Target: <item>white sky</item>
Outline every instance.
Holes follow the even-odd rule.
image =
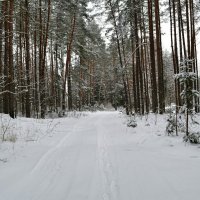
[[[163,50],[167,49],[169,52],[171,49],[171,44],[170,29],[170,24],[168,23],[163,23],[161,24],[161,28],[162,34],[163,32],[161,39],[162,37],[162,42]]]

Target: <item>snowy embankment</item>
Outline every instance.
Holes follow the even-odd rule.
[[[147,119],[143,118],[137,121],[138,126],[135,128],[130,128],[126,126],[127,122],[123,114],[116,112],[96,112],[85,115],[78,118],[71,117],[65,118],[41,120],[20,118],[12,120],[5,116],[1,117],[1,134],[5,133],[6,142],[0,143],[0,200],[115,200],[191,200],[199,198],[200,184],[199,185],[200,175],[200,149],[198,145],[192,146],[193,145],[183,143],[182,136],[177,137],[167,136],[165,134],[166,121],[164,116],[157,116],[151,115]]]

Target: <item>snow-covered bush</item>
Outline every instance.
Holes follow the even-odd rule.
[[[126,125],[129,127],[133,127],[133,128],[137,127],[137,125],[136,121],[131,121]]]
[[[185,115],[185,123],[186,129],[185,127],[186,136],[189,136],[189,116],[192,112],[194,106],[193,105],[193,100],[198,97],[200,96],[199,92],[193,88],[194,82],[197,78],[197,74],[193,72],[193,66],[194,60],[188,59],[184,59],[180,64],[180,73],[176,74],[175,77],[180,83],[183,89],[180,94],[183,100],[184,105],[183,106],[184,111]]]
[[[137,124],[135,119],[134,116],[130,116],[129,120],[128,118],[127,126],[130,127],[134,128],[137,127]]]
[[[6,142],[10,142],[15,143],[17,140],[17,135],[13,133],[11,135],[10,133],[5,136],[3,141]]]
[[[179,113],[177,113],[177,114],[173,112],[172,114],[171,112],[167,120],[166,131],[167,134],[170,135],[174,135],[176,133],[177,135],[176,130],[177,128],[177,132],[185,132],[185,128],[186,128],[184,121],[184,117],[183,114]]]
[[[197,133],[189,133],[189,134],[184,136],[183,140],[185,141],[183,142],[189,142],[195,144],[199,144],[200,142],[200,132],[195,132]]]
[[[4,141],[2,142],[7,141],[12,142],[16,142],[17,138],[16,134],[14,133],[15,127],[14,123],[13,125],[13,120],[10,116],[1,114],[0,119],[0,140]]]
[[[168,119],[167,120],[168,124],[167,122],[166,131],[166,133],[169,135],[173,135],[176,129],[177,124],[176,121],[175,115],[170,115]]]

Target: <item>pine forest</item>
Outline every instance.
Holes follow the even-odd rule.
[[[55,112],[61,115],[67,110],[82,110],[90,108],[96,105],[111,103],[113,107],[124,106],[127,114],[134,113],[142,114],[152,112],[164,113],[166,104],[175,103],[178,109],[183,103],[180,96],[181,90],[180,81],[172,77],[180,72],[180,63],[185,60],[190,60],[192,63],[188,71],[198,74],[197,44],[199,11],[199,2],[194,0],[184,0],[168,1],[150,0],[146,1],[136,0],[107,0],[103,1],[77,0],[62,1],[52,0],[25,0],[21,1],[15,0],[0,1],[0,74],[1,81],[0,110],[14,118],[18,115],[29,117],[45,118],[46,113]],[[166,52],[162,44],[162,33],[161,24],[166,19],[170,25],[170,37],[171,49]],[[99,22],[96,18],[102,17],[109,26],[103,35]],[[199,109],[199,98],[194,98],[191,105],[197,112]],[[199,92],[198,79],[189,85]],[[91,12],[95,7],[101,11]],[[99,7],[103,5],[104,9]]]
[[[200,183],[200,78],[199,74],[200,66],[200,0],[0,0],[0,200],[194,200],[199,199]]]

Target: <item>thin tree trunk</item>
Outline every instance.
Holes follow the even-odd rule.
[[[3,13],[4,12],[2,8],[2,2],[0,2],[0,13],[1,11],[0,18],[0,80],[3,81],[3,58],[2,60],[3,56],[3,16],[4,18]],[[0,112],[3,113],[3,99],[1,95],[0,98]],[[0,92],[2,92],[2,89],[0,89]]]
[[[65,95],[66,91],[66,84],[67,82],[68,90],[68,109],[71,110],[72,110],[72,98],[71,81],[71,54],[74,37],[76,24],[76,14],[74,10],[73,20],[72,18],[71,27],[71,33],[69,37],[69,41],[67,45],[67,52],[66,59],[65,70],[63,86],[62,104],[62,110],[65,111],[66,107],[66,99]]]
[[[25,0],[25,7],[26,11],[25,18],[25,33],[26,49],[26,79],[27,88],[26,97],[26,117],[29,118],[31,117],[31,113],[30,96],[30,74],[29,76],[30,70],[30,51],[29,34],[29,4],[28,0]]]
[[[156,49],[157,57],[156,55],[157,60],[158,76],[158,90],[159,108],[159,113],[162,114],[164,113],[165,109],[164,86],[163,68],[162,48],[161,35],[160,18],[159,0],[155,0],[155,13],[156,31]]]
[[[176,73],[176,58],[177,60],[176,55],[174,49],[173,31],[173,17],[172,19],[173,15],[172,14],[174,6],[173,8],[171,0],[169,0],[170,16],[170,26],[171,42],[171,46],[173,58],[174,73]],[[179,103],[178,98],[178,83],[176,78],[175,81],[175,90],[176,106],[176,134],[178,137],[178,132],[177,125],[178,121],[177,117],[178,113],[178,105],[179,105],[178,101]]]
[[[15,90],[14,77],[14,72],[13,55],[13,23],[14,5],[14,0],[10,0],[9,3],[9,26],[8,24],[9,30],[9,52],[8,50],[9,56],[9,89],[9,115],[13,118],[15,118],[15,98],[14,94]]]
[[[8,70],[9,63],[8,61],[8,57],[9,51],[8,53],[9,48],[8,43],[9,32],[8,27],[8,14],[9,16],[8,10],[9,6],[8,1],[3,1],[2,3],[2,7],[4,18],[4,90],[8,91],[9,89],[9,84],[8,75],[9,77]],[[9,113],[9,95],[6,91],[3,96],[3,105],[4,113],[7,114]]]

